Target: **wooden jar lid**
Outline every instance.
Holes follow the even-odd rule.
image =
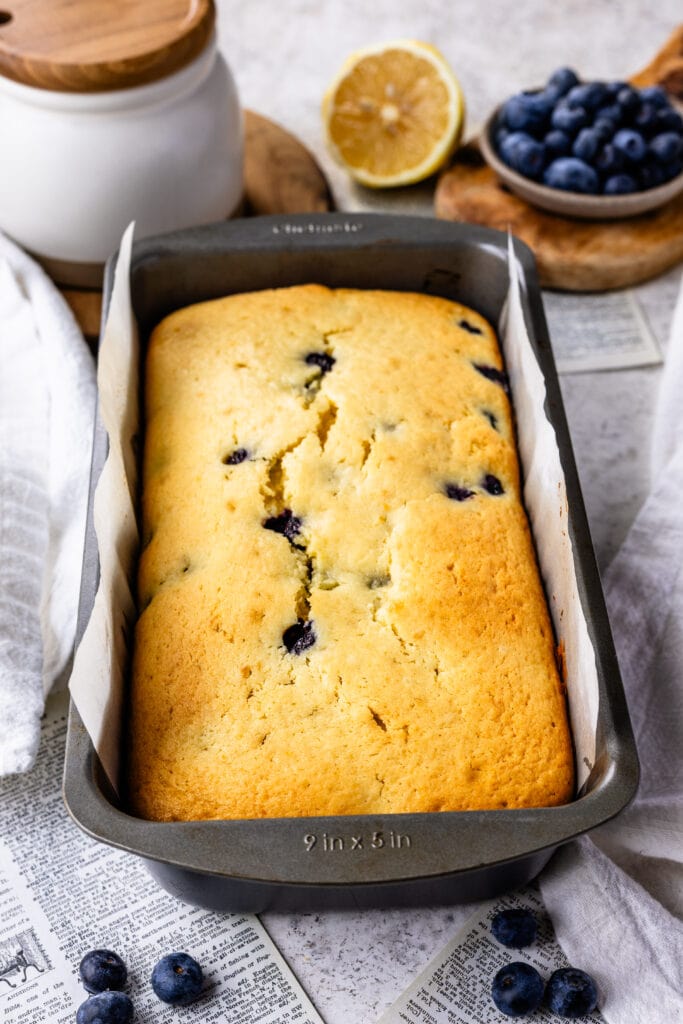
[[[127,88],[155,81],[181,69],[201,53],[211,34],[215,19],[214,0],[0,0],[0,75],[27,85],[49,90],[88,93]]]

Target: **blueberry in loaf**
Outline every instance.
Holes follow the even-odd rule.
[[[306,285],[233,296],[185,308],[166,318],[153,332],[147,355],[139,606],[132,669],[129,792],[133,812],[156,821],[529,807],[559,804],[572,798],[573,755],[551,626],[519,486],[519,473],[507,383],[495,334],[483,317],[459,304],[433,296]]]

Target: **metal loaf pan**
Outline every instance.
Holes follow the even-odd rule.
[[[523,271],[522,300],[527,326],[547,386],[547,412],[556,430],[567,487],[578,586],[596,655],[599,683],[599,720],[596,763],[586,786],[573,802],[560,808],[176,823],[155,823],[133,817],[114,799],[75,707],[71,707],[63,787],[66,803],[76,822],[93,837],[142,857],[159,883],[184,901],[223,910],[246,911],[411,905],[485,898],[529,881],[541,869],[558,846],[618,815],[634,795],[639,774],[636,753],[582,500],[531,252],[515,239],[515,251]],[[508,287],[507,236],[490,230],[420,218],[357,214],[322,214],[234,221],[142,241],[134,245],[131,272],[132,298],[143,350],[151,328],[164,316],[183,305],[227,294],[314,281],[331,286],[420,291],[462,301],[497,325]],[[78,639],[86,626],[98,580],[98,561],[91,506],[86,539]],[[106,438],[100,425],[96,429],[91,488],[95,487],[106,453]],[[113,261],[106,274],[105,311],[112,289]]]

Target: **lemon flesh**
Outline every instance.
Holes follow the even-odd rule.
[[[329,145],[335,155],[356,180],[371,187],[390,187],[418,182],[432,174],[446,162],[460,138],[464,119],[464,104],[459,84],[443,57],[427,43],[399,42],[355,53],[347,62],[328,92],[323,105],[323,112]]]

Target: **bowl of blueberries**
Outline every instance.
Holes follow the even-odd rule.
[[[639,88],[624,82],[581,81],[574,70],[561,67],[552,74],[542,89],[517,93],[496,109],[486,124],[480,142],[483,157],[506,186],[533,205],[566,216],[593,219],[613,219],[638,215],[662,206],[683,190],[683,118],[660,86]]]

